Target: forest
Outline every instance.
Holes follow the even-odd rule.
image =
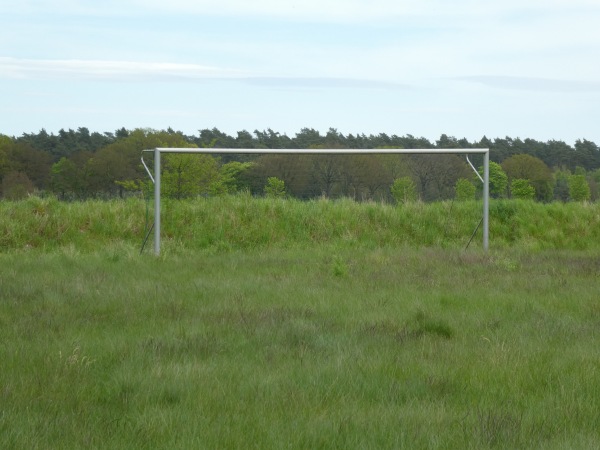
[[[59,200],[109,199],[149,192],[149,181],[140,160],[141,150],[157,147],[171,147],[281,149],[311,148],[368,149],[405,148],[490,148],[490,193],[493,197],[531,199],[542,202],[561,201],[597,201],[600,197],[600,148],[593,141],[577,140],[573,146],[561,141],[540,142],[532,139],[483,137],[480,141],[471,142],[443,134],[435,142],[413,136],[351,134],[344,135],[332,127],[324,134],[312,128],[303,128],[292,137],[271,130],[239,131],[235,137],[222,132],[216,128],[199,130],[198,135],[187,135],[176,130],[124,129],[101,133],[79,128],[50,133],[44,130],[15,137],[0,134],[0,195],[3,200],[18,200],[31,194],[56,196]],[[303,199],[320,197],[397,202],[476,198],[481,189],[480,182],[464,157],[456,155],[244,155],[223,155],[217,158],[207,155],[166,155],[163,167],[163,194],[173,198],[217,195],[246,191],[258,196],[285,196]],[[476,167],[482,166],[475,156],[471,158]]]

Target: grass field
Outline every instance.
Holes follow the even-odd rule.
[[[352,248],[419,247],[465,248],[482,215],[482,202],[442,202],[429,204],[418,202],[398,206],[371,202],[360,203],[345,199],[301,201],[297,200],[255,198],[242,194],[238,195],[182,201],[164,201],[162,211],[163,244],[166,251],[176,252],[180,249],[221,253],[236,250],[251,251],[275,248],[307,247],[327,245]],[[50,251],[67,248],[82,252],[94,252],[105,247],[124,243],[140,247],[147,217],[152,221],[152,207],[147,212],[144,200],[68,202],[33,197],[21,202],[0,201],[0,248],[4,252],[35,250]],[[490,249],[517,248],[530,251],[549,250],[596,250],[600,253],[600,204],[562,203],[541,204],[532,201],[492,200],[490,204]],[[481,229],[472,241],[472,248],[481,248]]]
[[[207,218],[202,226],[222,231],[212,244],[197,243],[208,235],[182,226],[183,240],[168,228],[163,256],[139,255],[140,230],[133,231],[135,220],[121,217],[123,239],[110,226],[116,221],[102,208],[88,209],[88,216],[107,214],[101,224],[90,218],[85,229],[73,210],[81,206],[30,201],[1,207],[12,214],[13,226],[4,215],[4,226],[15,231],[0,260],[0,448],[31,449],[66,448],[358,448],[485,448],[594,449],[600,444],[600,252],[567,235],[562,240],[579,244],[562,247],[536,244],[529,233],[528,246],[510,246],[510,239],[491,234],[492,251],[485,255],[476,247],[465,251],[460,238],[445,245],[417,245],[396,241],[377,241],[358,231],[374,227],[347,220],[354,237],[334,225],[326,232],[317,221],[287,225],[289,236],[303,236],[305,226],[313,230],[312,237],[289,242],[267,225],[275,244],[261,241],[259,230],[240,232],[248,240],[226,241],[227,230]],[[14,236],[36,222],[45,221],[46,240],[17,240]],[[272,211],[271,222],[281,215],[302,215],[285,202],[259,203],[257,207]],[[354,205],[357,218],[393,215],[384,205]],[[143,217],[143,209],[125,202],[112,205],[115,211],[135,210],[131,217]],[[19,208],[28,209],[47,208],[26,223]],[[178,224],[195,208],[170,214]],[[517,243],[526,234],[508,222]],[[248,229],[258,212],[249,209],[245,214]],[[571,212],[555,210],[549,214],[567,218]],[[315,202],[326,214],[342,214]],[[592,204],[582,214],[598,214]],[[491,230],[502,227],[497,214]],[[242,216],[220,213],[238,222]],[[572,229],[582,218],[564,224]],[[71,208],[61,220],[60,208]],[[518,204],[510,217],[521,215]],[[73,231],[73,239],[59,240]]]

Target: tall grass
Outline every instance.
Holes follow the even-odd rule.
[[[600,376],[598,280],[600,269],[598,252],[497,250],[487,254],[435,248],[344,246],[345,232],[341,226],[335,239],[299,249],[262,245],[259,235],[249,234],[254,250],[219,252],[171,251],[158,258],[140,257],[119,239],[93,252],[62,245],[54,250],[0,253],[0,448],[46,449],[79,448],[165,449],[212,448],[422,448],[445,449],[528,448],[536,449],[595,448],[600,440],[598,424],[600,407]],[[312,217],[300,208],[315,208],[333,219],[343,208],[328,212],[323,204],[259,203],[262,213],[278,219],[290,205],[299,218]],[[343,205],[367,217],[379,205]],[[236,220],[255,221],[251,208],[243,214],[244,203],[237,204]],[[313,234],[325,236],[314,217]],[[376,214],[395,215],[395,209],[385,207]],[[286,233],[303,233],[290,224]],[[138,205],[118,204],[125,211]],[[201,209],[199,201],[186,206]]]
[[[378,203],[358,203],[351,200],[318,200],[308,201],[254,198],[247,195],[237,195],[182,201],[164,201],[162,213],[163,244],[167,250],[181,248],[215,251],[278,248],[331,244],[367,248],[404,246],[461,248],[466,246],[482,215],[481,204],[476,202],[411,203],[397,206]],[[0,249],[10,251],[35,248],[50,249],[72,246],[81,251],[93,251],[115,242],[128,246],[140,246],[143,239],[147,213],[152,221],[152,209],[141,199],[65,203],[52,199],[32,198],[19,202],[0,202]],[[600,204],[559,203],[543,204],[529,201],[497,200],[490,204],[490,244],[493,249],[516,247],[533,250],[552,249],[598,249],[600,245]],[[481,229],[470,244],[474,247],[481,247]]]

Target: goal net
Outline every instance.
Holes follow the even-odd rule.
[[[486,252],[489,246],[489,149],[482,148],[442,149],[251,149],[229,148],[155,148],[142,151],[142,163],[154,185],[154,254],[160,254],[161,224],[161,155],[166,154],[196,154],[219,155],[223,157],[239,156],[256,157],[260,155],[263,160],[263,167],[271,165],[271,172],[266,168],[262,176],[264,180],[270,172],[288,179],[289,188],[295,190],[294,195],[301,198],[320,196],[332,197],[339,196],[351,197],[358,200],[371,199],[381,199],[389,193],[390,178],[394,177],[394,155],[423,155],[422,162],[416,165],[417,169],[423,171],[421,195],[428,195],[425,181],[431,179],[432,167],[439,166],[445,166],[446,172],[455,170],[450,165],[451,159],[444,159],[442,155],[467,155],[468,165],[482,182],[483,188],[483,214],[482,221],[483,247]],[[468,155],[483,155],[483,177],[476,169],[469,159]],[[154,153],[154,176],[149,169],[144,160],[145,153]],[[301,165],[309,166],[310,170],[297,170]]]

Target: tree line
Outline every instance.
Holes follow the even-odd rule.
[[[540,201],[597,200],[600,196],[600,149],[594,142],[579,139],[573,147],[561,141],[542,142],[530,139],[495,138],[471,142],[442,134],[435,142],[413,136],[349,134],[345,136],[332,127],[324,134],[311,128],[303,128],[292,137],[270,130],[241,131],[234,137],[213,128],[200,130],[196,136],[172,130],[120,129],[113,132],[90,132],[86,127],[49,134],[45,130],[16,137],[0,135],[0,196],[5,199],[18,199],[35,192],[52,194],[62,199],[109,198],[149,192],[149,182],[140,160],[141,150],[157,147],[171,147],[279,149],[315,148],[352,149],[419,148],[490,148],[490,192],[493,197],[530,198]],[[204,195],[218,195],[246,190],[254,195],[289,196],[300,198],[328,197],[350,197],[358,200],[409,201],[419,199],[426,201],[455,198],[461,199],[476,198],[481,184],[465,159],[457,155],[265,155],[230,154],[213,157],[209,155],[165,155],[163,174],[164,195],[176,198]],[[471,160],[475,167],[481,167],[481,159],[474,155]]]

